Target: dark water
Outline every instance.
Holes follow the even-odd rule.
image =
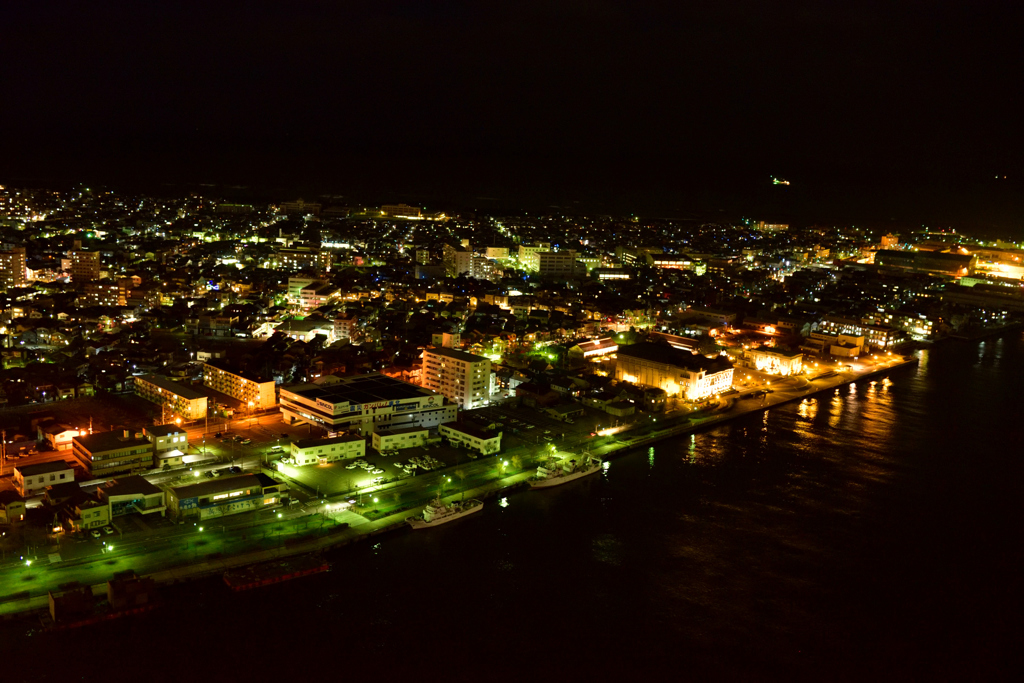
[[[559,489],[521,493],[490,503],[478,517],[426,533],[401,532],[334,554],[334,572],[236,597],[215,582],[192,584],[193,595],[144,618],[53,637],[4,627],[6,680],[337,680],[360,677],[460,680],[659,677],[740,680],[994,680],[1011,678],[1021,663],[1022,492],[1024,340],[1017,334],[977,344],[953,344],[921,353],[921,365],[892,372],[890,382],[862,383],[614,460],[604,474]]]

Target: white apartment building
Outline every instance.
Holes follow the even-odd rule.
[[[543,242],[535,245],[519,245],[518,258],[521,267],[531,270],[537,270],[537,262],[536,255],[541,252],[548,252],[552,248],[550,243]]]
[[[488,358],[446,348],[435,348],[424,349],[421,376],[421,385],[443,395],[464,409],[471,409],[483,406],[489,399],[492,392],[493,376],[491,370],[491,362]]]
[[[352,431],[368,437],[378,428],[421,426],[429,429],[456,419],[458,408],[434,391],[377,373],[342,378],[331,375],[319,378],[316,382],[282,387],[280,409],[287,424],[307,423],[323,427],[331,431]]]

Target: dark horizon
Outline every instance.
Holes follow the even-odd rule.
[[[1024,236],[1022,136],[1018,120],[1022,60],[1016,46],[1019,24],[1010,4],[932,3],[925,7],[823,7],[818,3],[774,4],[749,1],[723,7],[660,5],[618,7],[613,3],[521,3],[511,8],[456,2],[435,6],[404,2],[334,4],[99,7],[70,2],[0,9],[9,104],[0,114],[9,136],[0,165],[0,178],[9,183],[78,182],[141,186],[200,183],[249,186],[261,194],[341,194],[361,202],[407,200],[458,208],[520,207],[524,210],[581,207],[581,212],[697,217],[742,215],[797,224],[940,225],[979,233]],[[770,184],[772,175],[791,181],[790,187]]]

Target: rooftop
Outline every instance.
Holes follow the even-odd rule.
[[[81,446],[90,453],[95,453],[139,446],[150,446],[151,442],[144,438],[135,438],[134,433],[129,431],[125,436],[125,431],[114,431],[100,432],[89,435],[74,437],[73,441]]]
[[[732,363],[727,358],[720,356],[712,359],[686,350],[673,347],[666,343],[643,342],[627,346],[620,346],[618,353],[619,358],[632,358],[679,367],[692,371],[718,372],[732,367]]]
[[[15,470],[21,473],[23,477],[40,475],[69,470],[73,469],[74,466],[63,460],[43,463],[15,466]]]
[[[336,404],[341,403],[362,404],[386,401],[405,400],[426,397],[436,397],[439,402],[444,399],[436,392],[396,379],[377,373],[341,378],[337,382],[323,385],[311,384],[293,385],[283,389],[310,400],[321,400]]]
[[[143,477],[138,475],[120,477],[111,481],[99,489],[99,493],[104,497],[108,497],[132,495],[140,495],[144,496],[149,495],[158,494],[162,491]]]
[[[363,441],[362,437],[355,435],[344,435],[340,436],[327,438],[318,438],[304,439],[293,442],[296,448],[301,449],[343,443],[347,443],[357,441]]]
[[[137,376],[135,380],[148,382],[164,390],[175,394],[185,399],[190,400],[205,398],[205,395],[184,385],[176,383],[161,375],[149,374]]]
[[[218,494],[248,488],[260,488],[264,485],[256,474],[243,474],[234,476],[224,477],[170,489],[179,500],[196,497]]]
[[[484,357],[444,347],[433,347],[425,350],[427,352],[444,357],[467,362],[474,362],[486,361],[490,360]]]
[[[240,370],[233,368],[225,361],[217,360],[207,360],[204,364],[212,368],[233,374],[244,379],[257,383],[262,383],[272,381],[260,375],[244,370]]]

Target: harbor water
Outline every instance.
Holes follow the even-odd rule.
[[[878,377],[613,459],[601,473],[550,490],[521,492],[488,502],[482,513],[430,531],[392,533],[331,553],[332,572],[236,595],[214,580],[170,588],[170,603],[150,614],[55,636],[24,622],[3,625],[5,680],[340,680],[354,676],[379,680],[630,679],[643,675],[722,680],[997,680],[1011,678],[1020,666],[1024,500],[1023,336],[1017,332],[977,343],[954,342],[920,352],[920,363]]]

